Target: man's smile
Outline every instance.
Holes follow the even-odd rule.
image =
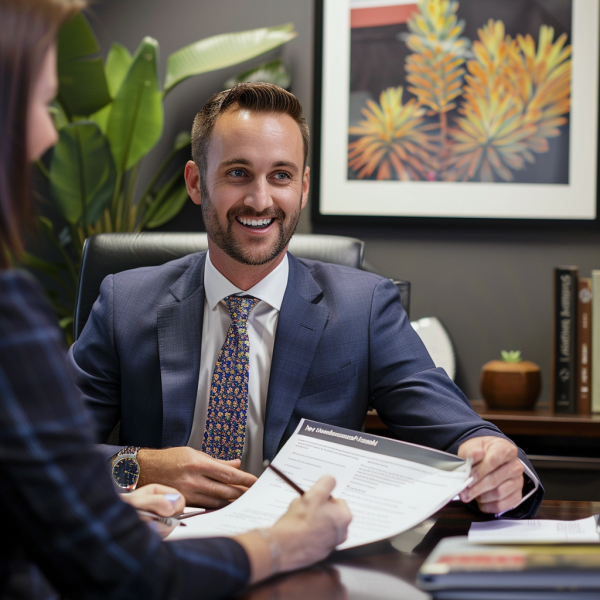
[[[244,217],[240,216],[235,219],[241,224],[247,227],[255,229],[261,229],[265,228],[269,226],[273,223],[274,219],[272,218],[256,218]]]

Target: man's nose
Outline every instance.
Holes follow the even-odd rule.
[[[248,191],[244,202],[246,206],[250,206],[257,212],[261,212],[273,206],[273,201],[271,195],[270,187],[266,181],[257,179]]]

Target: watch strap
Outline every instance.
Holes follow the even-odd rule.
[[[138,451],[140,450],[140,447],[130,446],[126,446],[120,450],[117,454],[113,463],[112,475],[114,483],[122,490],[133,491],[137,486],[139,479],[139,464],[137,458]],[[138,477],[133,485],[126,487],[119,483],[116,477],[115,472],[115,467],[119,461],[124,458],[129,458],[133,460],[137,464],[138,468]]]
[[[137,456],[138,452],[140,449],[140,447],[131,446],[127,446],[123,448],[117,453],[117,458],[123,456],[128,455],[134,457],[137,461]]]

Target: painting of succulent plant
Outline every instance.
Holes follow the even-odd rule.
[[[412,98],[406,104],[402,103],[403,87],[385,89],[381,94],[379,104],[368,99],[366,108],[362,111],[365,118],[359,125],[350,128],[350,134],[358,136],[356,140],[349,145],[349,167],[357,172],[358,178],[371,177],[380,180],[390,179],[415,180],[426,178],[433,167],[436,148],[433,138],[427,131],[428,127],[423,124],[425,111],[416,99]]]
[[[559,184],[569,184],[569,142],[571,99],[571,25],[549,13],[529,22],[517,10],[523,3],[516,0],[501,3],[484,0],[419,0],[411,4],[386,5],[375,20],[363,11],[352,25],[350,99],[348,138],[348,179]],[[559,0],[553,4],[562,10],[561,15],[570,15],[571,0]]]
[[[535,163],[537,154],[549,152],[549,139],[561,135],[560,127],[566,124],[570,108],[571,69],[570,46],[565,44],[567,36],[563,34],[555,41],[553,27],[541,26],[537,47],[531,36],[518,36],[514,39],[506,35],[503,22],[490,20],[480,31],[480,39],[473,44],[474,58],[466,63],[469,73],[465,78],[462,103],[454,127],[450,132],[451,150],[443,171],[444,178],[448,180],[513,181],[515,171],[526,169],[528,163]]]

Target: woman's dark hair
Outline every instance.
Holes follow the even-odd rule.
[[[0,269],[9,267],[9,255],[18,256],[22,248],[21,233],[24,225],[32,224],[32,212],[30,183],[31,175],[27,152],[27,121],[30,95],[47,51],[55,41],[57,33],[63,23],[84,6],[84,0],[0,0]]]

